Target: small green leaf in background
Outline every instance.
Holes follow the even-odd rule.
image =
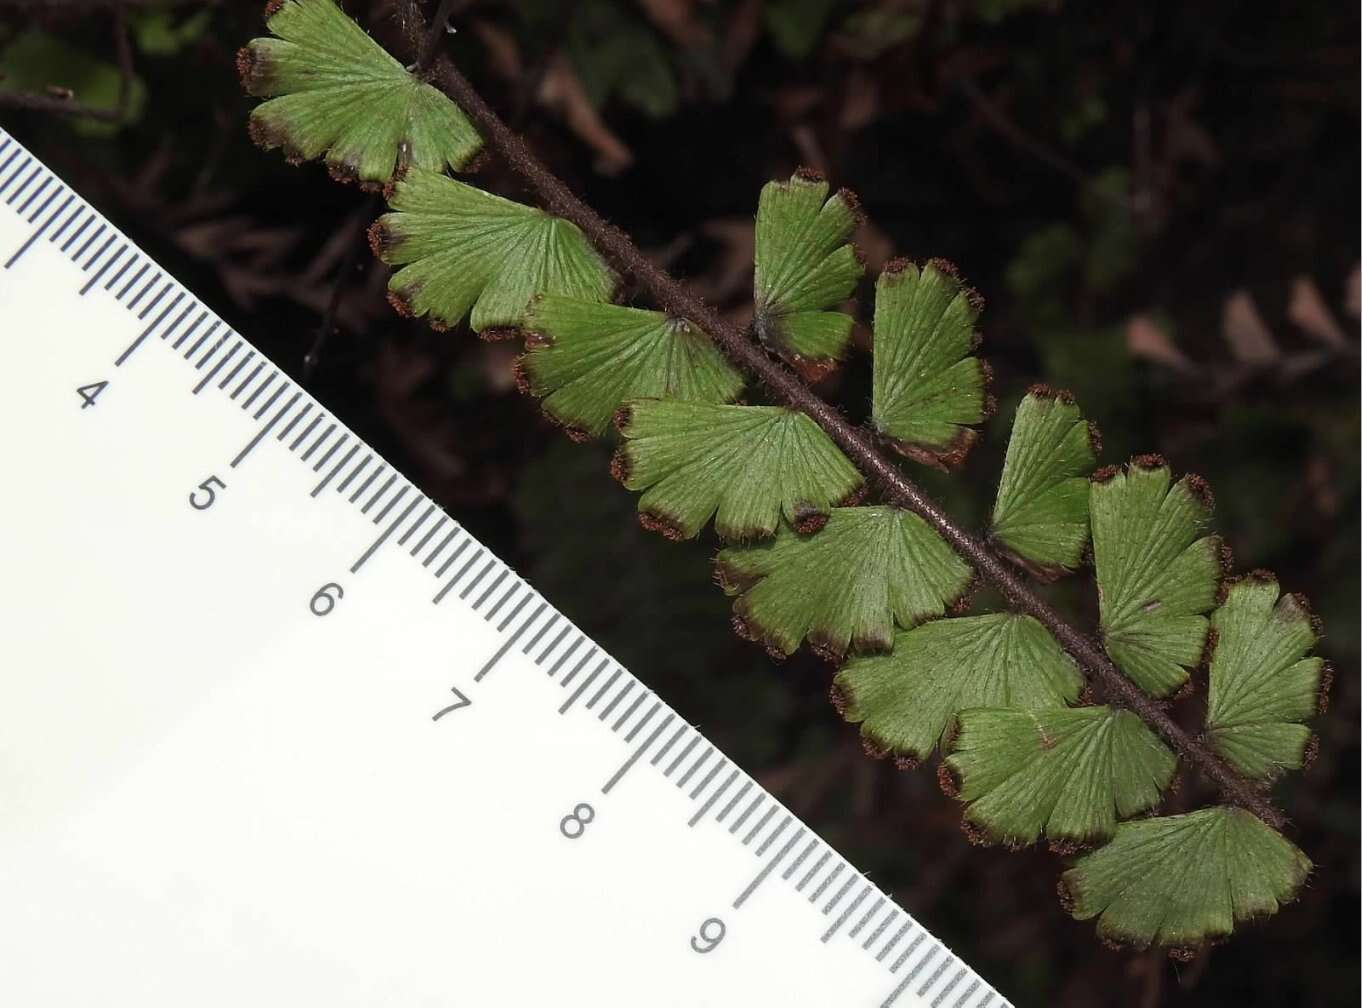
[[[251,112],[251,135],[264,149],[282,147],[292,160],[309,160],[324,156],[333,176],[379,188],[408,167],[437,171],[462,168],[481,147],[481,139],[460,109],[447,96],[412,75],[331,0],[282,0],[266,22],[275,37],[254,39],[239,52],[238,67],[246,91],[253,96],[269,98]]]
[[[986,365],[969,355],[975,345],[976,295],[961,284],[950,265],[936,259],[920,269],[903,259],[887,263],[877,282],[874,322],[873,399],[872,415],[875,428],[908,458],[946,470],[961,462],[977,438],[977,430],[966,425],[979,423],[989,414]]]
[[[844,357],[854,322],[846,313],[826,310],[848,299],[864,271],[855,249],[848,242],[859,221],[854,197],[844,189],[828,198],[829,185],[816,173],[801,170],[785,182],[770,182],[763,187],[759,200],[755,236],[755,327],[759,336],[809,377],[816,377]]]
[[[1240,771],[1255,778],[1273,778],[1286,769],[1299,769],[1304,765],[1311,732],[1301,723],[1319,712],[1325,668],[1322,658],[1306,658],[1318,638],[1309,610],[1296,595],[1281,595],[1276,578],[1266,572],[1257,572],[1230,584],[1225,601],[1212,616],[1211,624],[1215,639],[1209,677],[1207,736],[1214,748]]]
[[[1125,470],[1096,473],[1090,488],[1091,521],[1103,643],[1112,660],[1140,687],[1155,697],[1168,696],[1188,682],[1188,668],[1200,662],[1209,625],[1204,614],[1214,606],[1221,572],[1220,539],[1202,534],[1212,509],[1209,491],[1199,477],[1188,475],[1173,485],[1169,467],[1158,456],[1138,456]]]
[[[1032,388],[1018,406],[992,517],[990,536],[1047,581],[1077,568],[1088,540],[1088,474],[1095,463],[1095,429],[1084,419],[1069,395],[1038,386]]]
[[[1247,811],[1229,806],[1217,806],[1182,815],[1121,823],[1110,844],[1079,859],[1062,877],[1062,889],[1072,915],[1081,920],[1099,918],[1098,933],[1112,942],[1142,948],[1153,944],[1188,950],[1230,934],[1238,923],[1275,913],[1282,904],[1293,899],[1312,865],[1299,849]]]
[[[959,731],[946,765],[958,776],[958,798],[970,803],[964,816],[991,841],[1013,845],[1034,843],[1043,833],[1053,843],[1090,843],[1108,840],[1116,828],[1116,821],[1149,809],[1159,802],[1176,769],[1176,758],[1135,713],[1103,706],[1056,710],[966,709],[959,714]]]
[[[665,118],[676,112],[681,97],[669,54],[648,24],[635,15],[632,4],[622,4],[608,0],[590,0],[579,5],[571,20],[567,34],[567,51],[590,103],[599,109],[616,96],[652,118]],[[561,11],[555,2],[552,18],[561,31]]]
[[[716,562],[718,577],[727,594],[738,596],[733,609],[738,630],[781,656],[794,652],[805,638],[820,652],[837,658],[849,651],[885,651],[892,645],[894,625],[909,627],[941,614],[967,589],[972,571],[926,523],[913,513],[886,506],[833,509],[824,529],[806,537],[782,525],[773,540],[747,547],[731,547],[720,552]]]
[[[456,325],[471,313],[470,324],[477,332],[520,326],[532,297],[540,293],[563,295],[588,301],[608,300],[616,283],[612,272],[574,224],[543,212],[482,191],[438,173],[413,169],[396,183],[390,205],[393,211],[381,217],[369,232],[374,251],[385,263],[399,266],[388,283],[389,298],[404,315],[428,316],[432,322],[445,327]]]
[[[525,324],[531,335],[521,364],[523,381],[533,395],[544,398],[543,410],[570,430],[597,437],[606,432],[615,411],[626,401],[644,398],[664,398],[723,403],[733,400],[743,388],[743,377],[694,324],[659,312],[545,295],[532,302]]]
[[[916,763],[926,759],[941,740],[958,711],[973,707],[1062,708],[1076,699],[1083,685],[1081,672],[1045,629],[1030,616],[1006,613],[931,621],[895,635],[890,654],[855,658],[837,673],[835,682],[845,719],[861,725],[862,735],[874,749],[898,755]]]
[[[831,507],[861,488],[864,479],[809,416],[783,407],[719,405],[678,400],[641,399],[626,404],[619,425],[625,441],[613,469],[630,490],[644,490],[637,509],[647,525],[676,538],[693,538],[713,516],[718,534],[726,540],[747,540],[771,536],[782,519],[808,533],[825,524]]]
[[[203,37],[211,22],[213,14],[208,8],[190,14],[186,17],[175,11],[154,9],[137,12],[130,15],[129,22],[138,50],[143,53],[154,56],[173,56],[179,54],[184,47]]]
[[[18,34],[0,53],[0,91],[12,93],[47,94],[52,86],[70,90],[73,101],[91,108],[111,111],[117,108],[122,76],[117,66],[42,31],[32,29]],[[141,78],[133,75],[126,111],[120,123],[73,116],[65,118],[66,125],[76,133],[93,137],[111,136],[125,125],[139,121],[146,101],[146,87]]]
[[[802,60],[811,54],[819,39],[825,25],[837,5],[838,0],[766,0],[764,7],[766,27],[777,47],[788,57],[795,60]]]

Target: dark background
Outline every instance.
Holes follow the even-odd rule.
[[[956,517],[978,526],[991,501],[1011,410],[1026,385],[1040,379],[1072,390],[1106,434],[1105,462],[1152,450],[1209,479],[1239,570],[1268,566],[1315,603],[1337,679],[1314,766],[1277,786],[1294,838],[1318,866],[1299,902],[1189,964],[1106,949],[1058,909],[1053,890],[1062,863],[1042,850],[1014,853],[970,847],[930,768],[908,773],[868,759],[826,699],[831,669],[806,654],[778,666],[729,631],[727,602],[709,582],[713,540],[669,545],[636,526],[632,498],[607,476],[608,445],[570,445],[511,384],[512,347],[399,320],[382,301],[384,273],[359,240],[378,203],[251,145],[233,65],[235,49],[263,29],[257,3],[129,4],[134,78],[121,124],[13,108],[6,94],[70,87],[89,106],[115,106],[120,82],[110,0],[0,0],[0,112],[4,125],[606,646],[1020,1005],[1357,1005],[1358,994],[1358,181],[1358,7],[1351,3],[962,0],[586,0],[460,3],[450,51],[485,93],[574,188],[698,291],[738,319],[749,310],[752,217],[760,184],[808,164],[859,193],[871,219],[857,238],[873,271],[891,255],[950,257],[989,301],[981,323],[1002,409],[962,471],[950,479],[915,471]],[[868,363],[863,354],[819,388],[857,418],[867,410]],[[1091,584],[1081,575],[1053,592],[1087,626],[1093,625]],[[477,182],[514,198],[518,186],[494,161]],[[347,5],[383,36],[384,3]],[[336,328],[317,346],[325,309],[337,298]],[[1201,700],[1194,696],[1177,710],[1193,726]],[[1203,797],[1190,780],[1171,807]]]

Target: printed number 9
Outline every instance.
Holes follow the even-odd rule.
[[[312,597],[310,601],[310,611],[317,616],[324,616],[331,612],[337,601],[344,597],[344,589],[338,584],[333,582],[323,585]]]
[[[712,917],[705,920],[701,925],[697,935],[691,936],[690,945],[694,951],[701,954],[706,954],[714,950],[723,940],[726,934],[726,926],[720,918]]]
[[[587,825],[593,821],[595,816],[594,808],[590,804],[584,803],[578,803],[570,814],[564,817],[560,822],[560,832],[569,839],[579,839],[584,833]]]

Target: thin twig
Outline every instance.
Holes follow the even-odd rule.
[[[1120,672],[1095,641],[1069,624],[1050,604],[1033,592],[1010,564],[978,538],[960,527],[886,456],[867,432],[851,424],[836,408],[819,398],[789,369],[645,257],[625,233],[580,200],[532,154],[522,137],[511,131],[446,57],[441,56],[432,63],[432,80],[460,106],[489,143],[541,198],[548,210],[578,225],[611,260],[634,276],[668,314],[688,319],[709,335],[730,360],[761,382],[775,399],[812,417],[889,502],[917,513],[1016,610],[1036,618],[1104,691],[1109,699],[1137,713],[1185,760],[1213,782],[1227,799],[1247,809],[1274,828],[1282,828],[1285,819],[1261,791],[1230,768],[1203,743],[1174,722],[1165,710]],[[426,28],[415,0],[401,0],[408,43],[416,50]]]
[[[125,12],[123,6],[114,6],[113,11],[116,57],[120,74],[119,87],[115,104],[111,109],[91,106],[75,100],[74,95],[38,94],[19,92],[0,92],[0,106],[120,124],[125,118],[130,106],[134,74],[132,50]],[[8,0],[0,0],[1,5]]]
[[[348,223],[347,250],[335,275],[331,292],[314,340],[303,360],[303,380],[310,380],[319,365],[322,351],[336,326],[337,315],[350,277],[356,266],[361,250],[368,247],[363,234],[378,205],[378,194],[371,194],[360,212]]]
[[[421,74],[426,70],[439,50],[440,43],[446,33],[448,22],[457,0],[441,0],[420,48],[414,71]]]

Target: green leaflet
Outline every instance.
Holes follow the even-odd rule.
[[[920,269],[903,259],[887,263],[877,282],[874,333],[872,421],[877,430],[908,458],[947,470],[962,461],[977,437],[977,431],[965,425],[980,423],[991,409],[986,390],[988,371],[979,359],[969,356],[975,345],[976,295],[961,284],[950,265],[936,259]]]
[[[1076,699],[1084,681],[1077,667],[1039,622],[1025,615],[1007,613],[937,620],[895,635],[890,654],[855,658],[839,671],[834,681],[846,720],[861,724],[862,735],[874,748],[921,762],[938,745],[955,715],[964,708],[1005,706],[1026,709],[1062,708]]]
[[[383,215],[369,231],[375,253],[386,263],[399,266],[388,281],[389,298],[403,314],[429,315],[433,325],[454,326],[471,312],[470,325],[479,332],[522,325],[530,299],[539,294],[562,295],[588,301],[608,301],[615,284],[614,276],[574,223],[485,192],[435,172],[413,170],[396,183],[390,203],[393,212]]]
[[[850,239],[858,223],[858,209],[853,196],[843,189],[828,199],[829,185],[816,173],[801,170],[787,181],[766,184],[760,194],[755,233],[755,326],[760,338],[813,378],[831,367],[844,356],[853,325],[853,317],[841,312],[823,310],[849,299],[864,270]]]
[[[1188,681],[1187,668],[1200,661],[1209,626],[1204,614],[1214,605],[1221,569],[1219,539],[1200,536],[1211,509],[1209,491],[1198,477],[1188,475],[1173,485],[1167,465],[1158,457],[1139,457],[1124,471],[1098,473],[1090,487],[1091,522],[1103,641],[1110,658],[1142,689],[1159,698],[1175,691]]]
[[[1158,945],[1187,949],[1230,934],[1237,923],[1273,913],[1293,897],[1311,869],[1311,862],[1300,850],[1248,812],[1238,808],[1219,806],[1181,815],[1121,823],[1111,844],[1083,857],[1061,877],[1061,890],[1072,915],[1084,921],[1099,916],[1098,933],[1111,941],[1141,947]]]
[[[701,402],[644,399],[628,403],[618,425],[626,441],[613,468],[628,489],[644,491],[638,506],[643,522],[675,538],[693,538],[717,511],[716,530],[725,539],[746,540],[770,536],[783,518],[808,533],[824,525],[832,505],[847,498],[864,483],[858,472],[809,416],[783,407],[717,405]]]
[[[1029,390],[1017,409],[991,521],[990,537],[1014,555],[1038,576],[1048,581],[1077,567],[1088,539],[1088,474],[1095,462],[1094,445],[1095,432],[1066,393],[1055,393],[1038,385]]]
[[[310,160],[324,155],[333,176],[378,187],[409,167],[437,171],[462,168],[481,146],[481,139],[459,108],[442,93],[412,75],[330,0],[280,0],[266,22],[276,37],[254,39],[239,52],[238,69],[248,94],[269,99],[254,109],[249,120],[252,137],[264,148],[283,147],[292,160]]]
[[[773,539],[759,545],[722,550],[716,563],[719,580],[727,593],[735,596],[735,623],[744,635],[764,643],[774,654],[789,655],[804,639],[824,654],[841,657],[849,648],[860,652],[890,648],[895,621],[904,628],[943,614],[947,606],[962,595],[971,579],[971,570],[916,514],[885,506],[832,509],[826,528],[807,538],[782,525]]]
[[[1292,594],[1280,596],[1276,578],[1263,571],[1230,584],[1226,599],[1210,620],[1216,638],[1210,667],[1207,724],[1209,741],[1221,755],[1243,773],[1256,778],[1274,778],[1284,769],[1299,769],[1304,763],[1311,732],[1301,723],[1318,712],[1325,673],[1323,660],[1305,657],[1318,637],[1304,602]]]
[[[964,817],[990,839],[1012,845],[1033,843],[1044,833],[1053,843],[1069,841],[1088,843],[1110,839],[1117,821],[1157,805],[1175,770],[1177,760],[1135,713],[1101,706],[1051,710],[971,709],[959,713],[959,731],[946,764],[958,777],[958,797],[970,803]]]
[[[670,318],[663,313],[547,295],[532,303],[525,324],[532,334],[521,362],[521,380],[531,393],[542,398],[545,412],[570,429],[598,437],[607,430],[612,414],[623,402],[641,398],[663,398],[725,403],[738,396],[744,380],[701,331],[688,321]]]

